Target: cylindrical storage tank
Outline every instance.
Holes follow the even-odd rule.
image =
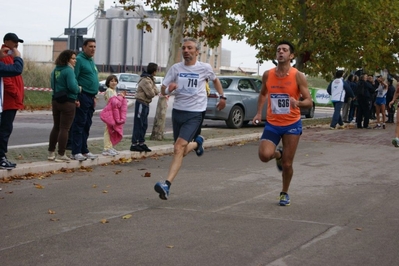
[[[99,71],[103,72],[107,70],[105,68],[103,71],[101,66],[107,66],[109,63],[109,55],[110,49],[109,51],[110,45],[109,41],[110,39],[110,26],[111,22],[109,19],[103,18],[99,18],[96,22],[96,32],[95,36],[96,42],[96,52],[94,56],[94,59],[97,66],[100,66]]]
[[[121,66],[124,66],[125,62],[125,55],[126,33],[126,19],[115,18],[111,20],[111,25],[110,48],[110,57],[109,61],[112,68],[116,66],[119,70],[111,69],[111,72],[119,72]]]
[[[122,18],[123,14],[123,9],[114,7],[113,8],[107,9],[106,12],[106,18],[112,19],[115,18]]]
[[[162,25],[160,20],[159,34],[158,45],[158,64],[162,69],[166,68],[169,56],[170,38],[169,28],[165,29]]]
[[[127,66],[134,72],[140,72],[142,68],[139,68],[141,51],[141,36],[142,38],[141,30],[137,29],[137,25],[142,21],[138,18],[132,18],[127,20],[126,49],[126,56],[125,61]]]
[[[160,41],[159,35],[160,19],[154,18],[147,18],[146,20],[151,27],[152,27],[152,31],[148,32],[144,30],[143,35],[143,48],[142,50],[143,54],[142,59],[143,65],[144,67],[148,65],[148,63],[153,62],[158,63],[158,44],[161,40]]]

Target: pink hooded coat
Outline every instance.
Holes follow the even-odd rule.
[[[100,114],[101,119],[107,126],[111,141],[112,145],[115,145],[121,141],[123,137],[123,126],[126,122],[127,108],[127,102],[125,98],[121,96],[114,96],[109,99],[107,104]]]

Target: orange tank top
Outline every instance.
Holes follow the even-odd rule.
[[[294,109],[290,107],[290,103],[289,99],[292,97],[299,100],[300,96],[300,91],[296,82],[297,68],[291,67],[289,71],[287,76],[283,77],[277,77],[275,73],[276,68],[269,70],[266,86],[268,92],[267,103],[267,121],[271,124],[277,126],[285,126],[290,125],[298,121],[301,117],[299,108]]]

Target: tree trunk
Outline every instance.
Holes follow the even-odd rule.
[[[190,0],[181,0],[179,4],[176,20],[174,24],[171,38],[170,42],[169,55],[166,71],[167,72],[172,65],[176,63],[181,61],[181,55],[180,50],[181,46],[181,42],[183,35],[183,30],[184,22],[186,19]],[[157,107],[154,122],[152,133],[150,139],[153,140],[163,140],[163,136],[164,132],[166,118],[167,102],[167,98],[162,96],[161,95],[158,99]]]

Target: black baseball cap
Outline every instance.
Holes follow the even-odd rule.
[[[25,42],[23,40],[18,38],[18,36],[14,33],[8,33],[4,36],[3,41],[10,40],[15,42],[19,42],[21,43]]]

